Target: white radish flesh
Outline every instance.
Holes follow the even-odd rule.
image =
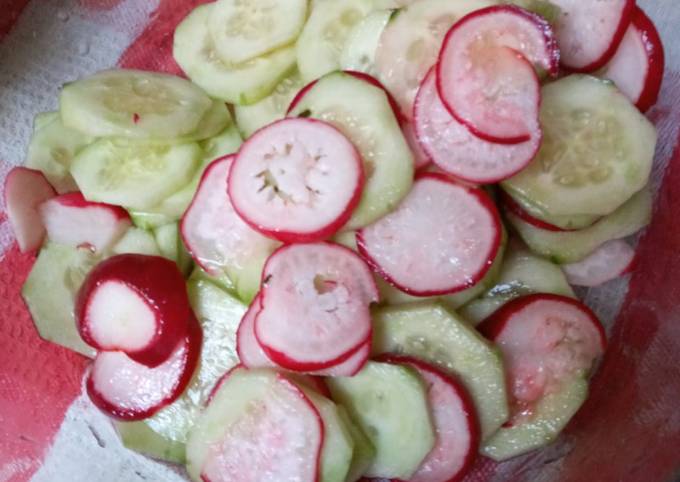
[[[499,250],[501,235],[500,217],[492,201],[484,191],[458,184],[444,174],[427,173],[419,176],[413,189],[395,211],[373,224],[357,232],[357,240],[359,251],[376,272],[404,292],[418,296],[433,296],[457,292],[473,285],[485,275]]]
[[[236,210],[250,225],[266,235],[285,242],[315,241],[331,236],[347,222],[361,195],[364,181],[362,162],[357,150],[347,138],[329,124],[314,119],[289,118],[270,125],[257,132],[244,143],[232,166],[229,178],[229,195]]]
[[[541,143],[542,134],[538,126],[531,134],[531,140],[517,144],[499,144],[486,141],[474,135],[451,115],[442,102],[437,91],[434,70],[432,70],[423,81],[414,106],[414,122],[418,140],[424,150],[438,167],[460,179],[475,183],[493,183],[510,177],[528,164],[535,156]]]
[[[50,240],[62,244],[74,247],[87,246],[99,253],[107,250],[115,244],[132,224],[129,214],[120,207],[103,203],[87,202],[80,192],[61,195],[44,203],[40,207],[40,215]]]
[[[566,264],[561,266],[566,276],[569,283],[576,286],[594,287],[605,283],[625,274],[630,269],[635,257],[635,250],[623,240],[614,240],[606,243],[601,246],[590,255],[584,259],[576,263]]]
[[[56,195],[56,192],[41,172],[23,167],[18,167],[11,170],[6,177],[4,191],[6,211],[8,219],[14,232],[19,247],[22,252],[30,252],[38,249],[42,243],[46,232],[39,213],[39,206]]]

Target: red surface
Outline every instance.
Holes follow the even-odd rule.
[[[6,34],[10,31],[21,13],[30,0],[4,0],[0,13],[0,40],[2,40]]]

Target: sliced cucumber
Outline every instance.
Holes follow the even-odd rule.
[[[320,478],[319,482],[346,482],[348,473],[352,462],[354,447],[354,439],[341,414],[338,406],[330,400],[320,395],[313,390],[301,383],[296,383],[317,409],[322,419],[324,427],[324,441],[321,455]],[[290,380],[295,383],[295,379]]]
[[[193,425],[215,384],[223,374],[239,362],[235,347],[236,331],[246,308],[243,304],[207,280],[192,276],[188,284],[188,291],[192,306],[203,330],[203,342],[199,367],[190,385],[179,399],[150,418],[139,422],[121,422],[116,424],[123,438],[123,442],[127,447],[169,462],[185,463],[184,449],[188,432]]]
[[[48,242],[42,249],[31,271],[22,288],[22,296],[28,307],[39,335],[44,339],[62,346],[91,358],[96,355],[96,351],[82,340],[77,329],[73,311],[76,295],[88,272],[94,267],[98,260],[92,252],[86,249],[69,247]]]
[[[346,480],[348,482],[355,482],[359,480],[371,465],[375,457],[375,449],[371,441],[366,435],[353,421],[343,406],[338,406],[338,412],[352,436],[354,443],[354,447],[351,464]]]
[[[242,64],[231,66],[220,60],[215,50],[214,43],[207,29],[207,23],[213,11],[214,3],[197,7],[185,18],[175,31],[173,54],[175,59],[190,79],[212,96],[236,104],[252,104],[269,95],[280,81],[295,68],[295,47],[285,47],[265,56],[256,58]]]
[[[343,48],[351,31],[364,17],[377,8],[385,8],[380,0],[316,0],[311,14],[297,42],[297,60],[302,79],[307,83],[340,68],[340,59]]]
[[[544,446],[556,439],[559,434],[578,410],[586,399],[588,392],[588,381],[582,378],[575,378],[565,382],[557,392],[545,396],[535,408],[534,412],[529,419],[513,426],[499,429],[481,448],[481,453],[497,461],[502,461]]]
[[[284,118],[287,110],[291,102],[295,96],[304,85],[297,71],[296,70],[278,84],[270,96],[254,104],[246,106],[235,106],[235,114],[237,123],[240,131],[245,138],[249,137],[257,130],[277,120]]]
[[[376,75],[375,62],[375,57],[381,35],[391,18],[397,11],[386,9],[372,12],[351,29],[349,33],[345,44],[340,56],[340,65],[343,70],[350,70],[363,72],[372,75]]]
[[[476,325],[485,319],[495,311],[509,301],[518,297],[533,293],[550,293],[573,297],[576,296],[559,266],[543,258],[537,256],[525,249],[513,246],[509,250],[504,260],[496,284],[491,287],[479,298],[468,303],[458,311],[468,321]]]
[[[221,133],[204,141],[200,144],[204,153],[205,159],[213,160],[223,156],[237,152],[242,143],[242,139],[235,123],[230,123]]]
[[[144,211],[139,211],[132,209],[127,209],[130,215],[134,225],[139,228],[147,230],[152,230],[175,221],[175,219],[169,216],[159,213]]]
[[[588,214],[566,215],[551,215],[536,205],[526,198],[508,189],[506,192],[525,211],[532,216],[538,219],[563,229],[569,230],[580,229],[588,227],[595,223],[601,216]]]
[[[400,201],[410,190],[413,180],[413,159],[384,91],[369,83],[342,72],[335,72],[323,77],[300,101],[289,115],[295,116],[306,115],[326,121],[334,125],[354,143],[363,156],[366,181],[362,198],[347,226],[348,229],[355,229],[369,224],[395,208]]]
[[[561,9],[553,3],[547,0],[508,0],[507,3],[514,4],[539,15],[549,22],[550,24],[555,25],[561,13]]]
[[[125,234],[113,247],[112,250],[113,254],[140,254],[153,256],[157,256],[161,255],[159,247],[152,233],[151,232],[140,228],[132,227]]]
[[[131,70],[118,69],[98,73],[90,77],[65,85],[60,96],[60,111],[64,125],[94,137],[163,138],[171,139],[194,132],[212,104],[208,96],[200,89],[185,79],[165,74]]]
[[[234,284],[229,277],[225,275],[221,276],[212,276],[204,271],[199,266],[195,266],[191,276],[192,279],[198,279],[202,280],[207,281],[214,284],[223,290],[234,296],[238,296],[235,288]]]
[[[76,130],[65,127],[58,112],[38,114],[35,120],[35,129],[29,145],[26,161],[26,167],[39,170],[44,173],[50,183],[60,194],[77,190],[77,186],[70,173],[69,168],[76,154],[84,147],[91,143],[94,139]]]
[[[559,264],[576,262],[586,257],[601,245],[609,240],[618,239],[631,235],[647,225],[651,219],[652,207],[652,197],[648,188],[644,188],[611,214],[603,218],[591,226],[577,231],[569,231],[559,232],[544,230],[527,223],[511,213],[507,213],[507,218],[532,251]]]
[[[375,459],[365,473],[366,477],[381,477],[408,480],[434,445],[435,439],[424,384],[415,371],[407,367],[374,362],[369,362],[359,373],[353,377],[327,379],[327,383],[335,399],[347,408],[351,416],[365,432],[375,447],[376,451]]]
[[[215,43],[215,49],[221,60],[228,64],[239,64],[271,52],[294,42],[300,33],[307,17],[307,0],[274,0],[264,1],[218,0],[214,6],[208,22],[208,29]]]
[[[178,223],[170,223],[154,229],[154,235],[161,255],[175,262],[182,273],[186,274],[189,273],[193,264],[191,256],[188,253],[181,239]]]
[[[190,180],[196,169],[202,153],[198,144],[163,145],[145,145],[102,139],[82,150],[71,165],[71,172],[83,194],[89,200],[124,206],[139,210],[152,208],[169,195],[176,191]]]
[[[583,75],[571,75],[543,87],[540,117],[544,133],[543,144],[537,156],[526,169],[503,183],[505,188],[524,197],[550,215],[608,215],[648,183],[656,144],[656,130],[649,120],[610,82]]]
[[[490,343],[458,317],[438,303],[426,302],[423,303],[381,308],[374,311],[373,353],[377,354],[386,353],[393,353],[410,355],[432,363],[458,376],[469,392],[476,407],[480,422],[483,439],[487,438],[507,420],[509,415],[503,364],[499,351]]]

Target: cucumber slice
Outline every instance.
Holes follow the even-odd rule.
[[[513,4],[521,7],[542,17],[552,25],[556,24],[561,13],[561,9],[553,3],[547,0],[509,0],[507,3]]]
[[[94,267],[98,260],[92,252],[86,249],[69,247],[48,242],[42,249],[31,271],[22,288],[22,296],[27,305],[38,333],[42,338],[92,358],[96,355],[96,351],[82,340],[77,329],[73,311],[76,295],[88,272]]]
[[[502,461],[544,446],[556,439],[559,434],[578,410],[586,399],[588,392],[588,381],[582,378],[577,378],[565,381],[560,390],[545,396],[535,408],[533,416],[529,420],[514,426],[500,429],[481,447],[481,453],[497,461]]]
[[[193,271],[191,275],[191,279],[198,279],[202,280],[207,281],[214,284],[231,295],[237,297],[236,290],[233,282],[226,275],[222,276],[212,276],[203,270],[199,266],[195,266]]]
[[[503,305],[513,299],[532,293],[549,293],[567,296],[575,298],[575,294],[560,267],[545,259],[537,256],[525,249],[515,247],[511,247],[504,260],[496,284],[491,287],[479,298],[468,303],[459,310],[460,315],[475,326]]]
[[[267,125],[277,120],[284,118],[287,110],[291,102],[295,96],[304,85],[297,70],[278,84],[271,95],[256,103],[248,106],[238,105],[234,108],[237,123],[240,131],[245,138],[250,137],[254,132]]]
[[[571,75],[543,87],[540,118],[544,133],[543,144],[536,158],[519,174],[502,183],[505,188],[524,197],[550,215],[608,215],[647,184],[651,170],[657,137],[655,128],[611,82],[584,75]]]
[[[143,210],[151,208],[185,184],[191,179],[202,153],[198,144],[167,145],[169,146],[131,144],[121,141],[102,139],[87,147],[78,154],[71,167],[71,173],[87,200],[102,202]]]
[[[191,257],[188,253],[182,241],[180,236],[178,223],[170,223],[154,229],[154,235],[161,255],[175,262],[182,273],[187,274],[191,269],[193,263]]]
[[[232,122],[219,134],[204,141],[200,144],[206,160],[208,159],[212,160],[237,152],[242,142],[242,138],[235,123]]]
[[[346,425],[338,406],[330,400],[320,395],[313,390],[301,383],[297,383],[294,378],[289,377],[306,395],[319,412],[324,426],[324,442],[322,447],[319,482],[346,482],[348,473],[352,462],[354,447],[354,441],[351,431]]]
[[[208,29],[215,43],[215,49],[222,61],[228,64],[242,63],[273,51],[294,42],[300,33],[307,17],[307,0],[274,0],[264,1],[220,0],[215,3],[208,24]]]
[[[434,446],[435,439],[424,384],[415,371],[407,367],[374,362],[370,362],[354,377],[328,379],[327,383],[335,399],[345,406],[353,419],[358,423],[375,446],[376,452],[375,459],[364,475],[368,477],[381,477],[408,480],[418,468],[424,458]]]
[[[506,213],[509,221],[532,251],[559,264],[570,263],[582,260],[604,243],[611,240],[623,238],[633,234],[644,227],[650,222],[652,211],[652,195],[647,187],[636,194],[615,211],[589,227],[576,231],[555,232],[541,229],[527,223],[511,213]]]
[[[347,475],[346,482],[355,482],[359,480],[368,469],[372,463],[375,457],[375,449],[371,441],[361,429],[354,423],[344,407],[340,405],[337,408],[339,414],[353,438],[354,444],[354,448],[350,468]]]
[[[26,161],[26,167],[39,170],[45,175],[50,183],[55,189],[60,194],[77,190],[77,186],[70,173],[69,168],[76,154],[84,147],[91,143],[94,139],[75,130],[65,127],[58,112],[38,114],[35,120],[35,129],[29,145]]]
[[[174,222],[176,220],[169,216],[159,213],[143,211],[139,211],[132,209],[127,209],[130,215],[134,225],[139,228],[147,230],[153,230],[161,226]]]
[[[340,68],[340,59],[343,48],[351,31],[364,17],[377,8],[385,8],[380,0],[316,0],[311,14],[297,42],[297,62],[303,81],[309,82]]]
[[[60,111],[64,125],[94,137],[124,137],[141,139],[152,138],[170,139],[191,133],[195,130],[212,104],[208,96],[196,86],[184,79],[170,75],[132,70],[117,69],[98,73],[90,77],[65,85],[60,96]]]
[[[350,70],[363,72],[375,76],[377,73],[375,67],[375,58],[381,35],[391,18],[398,11],[386,9],[373,12],[368,15],[350,30],[346,42],[340,56],[340,65],[343,70]]]
[[[366,226],[394,209],[411,188],[413,180],[413,158],[384,91],[369,83],[342,72],[334,72],[323,77],[302,98],[290,114],[294,116],[307,115],[331,123],[347,136],[358,149],[363,158],[366,181],[362,198],[347,226],[347,230]]]
[[[185,453],[184,449],[188,433],[208,398],[215,384],[220,377],[239,362],[235,347],[236,331],[246,308],[243,304],[212,283],[199,277],[191,277],[187,287],[192,306],[203,330],[203,343],[199,367],[186,391],[179,399],[150,418],[139,422],[117,422],[117,427],[123,438],[123,443],[127,447],[169,462],[185,463]]]
[[[125,234],[113,247],[112,250],[113,254],[140,254],[152,256],[157,256],[161,255],[160,250],[152,233],[146,230],[134,227],[131,227]]]
[[[567,215],[551,215],[521,195],[508,189],[506,192],[522,209],[532,216],[547,223],[566,230],[582,229],[590,226],[596,222],[602,216],[585,214]]]
[[[509,414],[503,365],[499,351],[476,331],[458,317],[438,303],[426,302],[423,303],[381,308],[374,311],[373,354],[392,353],[409,355],[422,359],[458,376],[469,392],[477,410],[481,426],[482,438],[486,439],[508,419]]]
[[[190,79],[212,96],[236,104],[252,104],[269,95],[280,81],[288,75],[295,67],[295,47],[285,47],[265,56],[254,59],[239,65],[230,66],[219,59],[215,50],[215,45],[207,29],[207,23],[213,11],[214,3],[197,7],[185,18],[175,31],[173,52],[174,58]]]

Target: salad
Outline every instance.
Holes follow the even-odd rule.
[[[607,346],[606,332],[595,314],[575,296],[574,286],[599,286],[631,271],[636,253],[628,238],[648,225],[653,205],[649,183],[657,132],[644,114],[657,100],[664,69],[663,46],[653,23],[633,1],[494,0],[222,0],[197,6],[175,29],[173,56],[187,77],[135,70],[107,70],[63,86],[58,111],[37,115],[25,166],[12,169],[4,183],[7,212],[21,250],[38,254],[22,292],[40,336],[92,359],[84,384],[92,403],[112,419],[126,447],[167,462],[181,464],[196,482],[285,481],[353,482],[362,479],[432,482],[461,481],[481,455],[502,462],[553,442],[587,398],[590,377]]]

